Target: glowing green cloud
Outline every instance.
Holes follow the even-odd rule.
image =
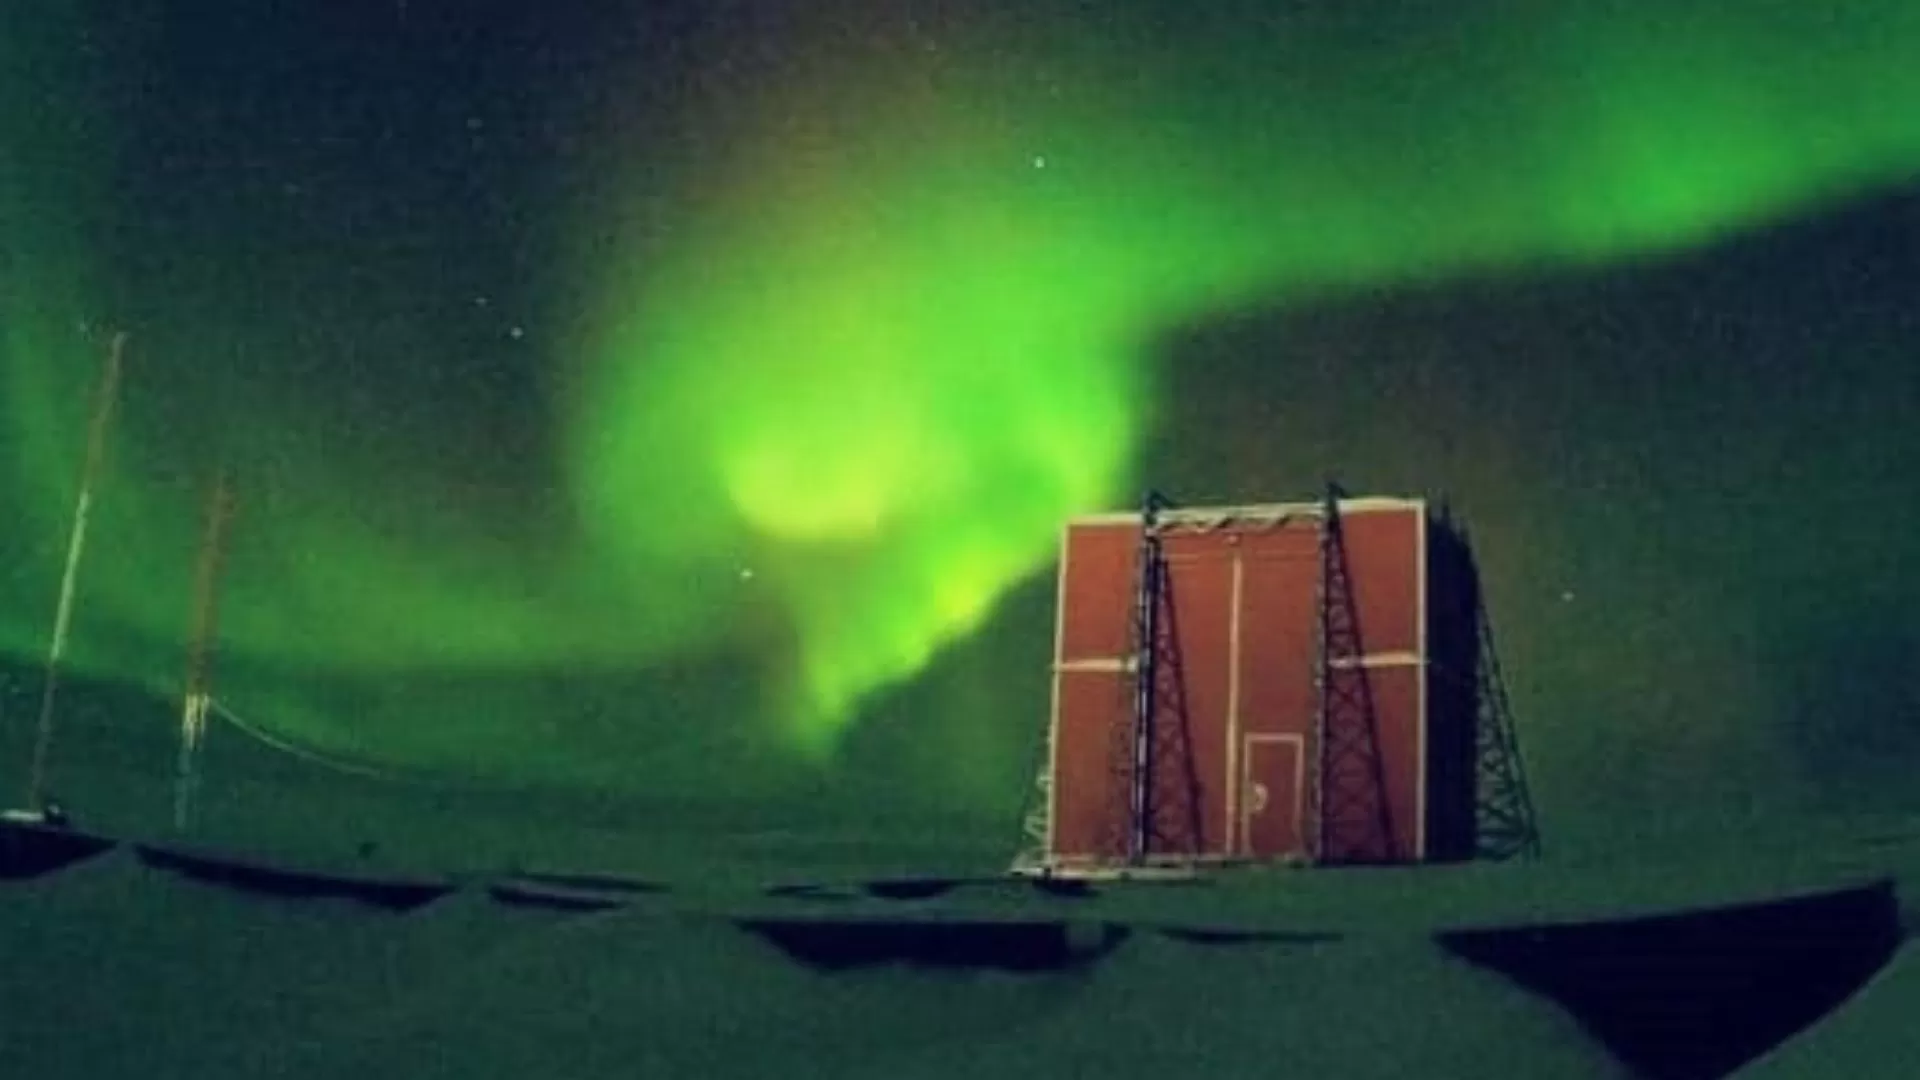
[[[972,629],[1004,589],[1045,562],[1061,517],[1124,497],[1128,453],[1147,419],[1140,359],[1154,332],[1173,321],[1279,291],[1549,260],[1594,260],[1700,240],[1814,199],[1901,176],[1920,158],[1920,129],[1886,106],[1860,124],[1855,106],[1889,92],[1920,104],[1920,83],[1881,40],[1880,70],[1861,76],[1854,47],[1886,30],[1869,21],[1698,28],[1680,39],[1653,25],[1456,25],[1471,51],[1427,60],[1428,39],[1329,41],[1310,31],[1218,41],[1189,66],[1140,53],[1075,59],[998,40],[955,55],[892,57],[778,81],[753,106],[749,134],[716,165],[693,163],[671,244],[648,243],[606,306],[625,331],[608,335],[582,426],[581,477],[613,534],[629,534],[636,554],[677,543],[766,563],[799,631],[806,716],[825,726],[846,721],[862,694],[916,672],[942,644]],[[671,490],[677,527],[664,522],[654,493]],[[1053,72],[1044,83],[994,75],[1007,70]]]
[[[1155,335],[1185,319],[1316,290],[1558,261],[1599,261],[1698,243],[1801,207],[1914,175],[1920,148],[1920,9],[1892,1],[1831,11],[1666,4],[1655,15],[1457,12],[1404,27],[1357,14],[1210,25],[1187,4],[1164,26],[1146,4],[1100,15],[914,30],[872,12],[857,45],[835,30],[725,43],[706,62],[740,82],[684,109],[678,145],[637,144],[630,182],[649,210],[573,222],[594,317],[577,342],[547,343],[568,387],[554,438],[564,489],[490,501],[453,478],[463,454],[421,434],[482,426],[435,403],[317,392],[285,372],[334,362],[324,346],[286,346],[239,372],[137,335],[113,489],[84,584],[81,665],[165,684],[179,661],[200,487],[219,461],[244,463],[223,631],[229,652],[265,663],[350,672],[646,664],[690,652],[737,647],[791,673],[791,693],[772,704],[801,746],[826,747],[870,694],[910,677],[943,647],[978,627],[1010,586],[1046,564],[1062,516],[1127,498],[1131,452],[1154,417],[1149,359]],[[49,117],[47,87],[86,81],[35,59],[64,38],[0,38],[0,214],[11,258],[0,341],[18,568],[0,638],[16,653],[38,646],[54,573],[45,542],[65,525],[93,358],[72,327],[106,291],[84,243],[116,141],[99,117]],[[189,316],[213,324],[296,298],[265,294]]]
[[[584,424],[583,484],[637,557],[682,543],[670,556],[739,559],[791,607],[799,633],[804,694],[798,714],[843,723],[862,694],[920,669],[938,646],[976,627],[1000,592],[1044,560],[1062,514],[1109,499],[1121,483],[1142,400],[1109,281],[1116,252],[1061,243],[1047,220],[1046,180],[1016,145],[946,143],[930,162],[910,152],[847,176],[838,158],[779,162],[696,219],[724,231],[750,221],[747,237],[716,249],[702,239],[654,264],[632,334],[616,338]],[[948,167],[940,158],[978,155],[988,167]]]

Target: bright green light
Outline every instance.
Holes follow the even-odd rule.
[[[1671,45],[1657,64],[1634,46],[1661,36],[1657,27],[1566,25],[1542,36],[1485,25],[1465,75],[1423,57],[1421,41],[1387,42],[1325,61],[1291,40],[1224,41],[1191,64],[1115,55],[1076,71],[1042,55],[1024,60],[1059,72],[1067,95],[1050,97],[988,74],[1009,54],[996,48],[935,63],[934,74],[844,70],[773,89],[721,168],[692,162],[674,243],[644,245],[643,266],[605,306],[630,331],[609,336],[581,427],[603,451],[581,457],[581,479],[639,554],[657,552],[674,530],[643,509],[663,485],[690,495],[699,544],[736,543],[780,551],[773,577],[799,630],[807,723],[830,728],[848,720],[864,694],[913,674],[943,645],[973,629],[1003,591],[1047,561],[1061,517],[1124,498],[1130,449],[1146,425],[1141,353],[1159,327],[1278,291],[1552,260],[1591,260],[1693,242],[1920,162],[1920,128],[1869,122],[1842,146],[1830,142],[1850,95],[1878,85],[1920,104],[1920,80],[1897,68],[1829,87],[1861,28],[1741,27],[1744,47],[1698,59]]]
[[[584,416],[583,483],[610,519],[609,534],[631,529],[635,561],[657,555],[674,525],[649,512],[645,493],[677,468],[693,522],[727,522],[701,542],[772,552],[765,581],[791,605],[801,636],[803,698],[794,709],[822,724],[843,723],[863,694],[918,671],[940,646],[980,624],[998,593],[1046,560],[1061,516],[1108,498],[1121,487],[1141,391],[1108,284],[1114,254],[1078,245],[1047,221],[1048,202],[1010,147],[981,145],[970,152],[989,165],[950,173],[944,160],[961,149],[948,143],[930,161],[906,152],[881,173],[810,173],[800,200],[753,184],[694,219],[727,222],[757,216],[760,229],[734,245],[694,243],[676,258],[653,262],[636,337],[613,342]],[[698,281],[698,298],[682,294],[685,281]]]
[[[1193,29],[1176,49],[1118,7],[1098,24],[974,29],[932,51],[819,47],[814,70],[781,69],[687,125],[685,145],[640,147],[632,182],[653,208],[630,233],[602,219],[576,222],[584,268],[554,268],[597,283],[582,341],[545,343],[573,377],[556,436],[568,490],[520,513],[482,508],[419,459],[451,456],[405,402],[376,402],[342,421],[315,420],[297,384],[261,378],[241,406],[213,412],[197,396],[215,376],[176,377],[135,325],[126,417],[83,585],[78,664],[167,685],[180,660],[201,482],[220,458],[236,468],[242,495],[222,622],[228,653],[269,664],[348,672],[645,664],[743,642],[766,653],[768,612],[794,639],[791,695],[774,705],[799,745],[823,749],[874,693],[913,676],[943,647],[979,627],[1011,585],[1047,563],[1062,516],[1127,499],[1132,452],[1153,420],[1148,367],[1154,336],[1185,320],[1319,290],[1555,262],[1595,262],[1698,243],[1814,203],[1913,176],[1920,148],[1920,7],[1890,2],[1829,10],[1674,3],[1653,17],[1541,11],[1517,25],[1461,11],[1409,29],[1358,15]],[[83,81],[35,59],[68,33],[0,38],[0,229],[10,255],[0,356],[16,541],[0,639],[29,656],[44,638],[53,569],[37,544],[64,526],[93,359],[71,326],[105,295],[80,244],[112,168],[107,129],[46,87]],[[211,320],[271,309],[291,327],[304,320],[297,296],[243,296]],[[254,360],[267,373],[334,359],[293,353]]]

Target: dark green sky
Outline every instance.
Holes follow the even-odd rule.
[[[81,672],[169,688],[181,667],[199,492],[219,463],[235,468],[241,504],[225,601],[221,696],[284,735],[387,763],[486,774],[590,777],[676,798],[833,790],[892,801],[1011,816],[1045,708],[1051,539],[1062,515],[1125,504],[1145,481],[1192,501],[1299,497],[1332,472],[1356,490],[1446,495],[1476,540],[1546,809],[1567,833],[1597,834],[1682,794],[1681,811],[1911,803],[1898,762],[1920,751],[1920,706],[1911,687],[1915,436],[1920,17],[1909,5],[1537,4],[831,4],[544,4],[483,18],[456,4],[27,4],[0,34],[0,367],[9,529],[0,642],[29,664],[45,642],[100,327],[132,333],[127,392],[84,581],[74,660]]]

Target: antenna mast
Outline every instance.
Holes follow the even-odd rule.
[[[204,741],[211,702],[211,654],[217,626],[220,571],[225,559],[227,530],[234,510],[234,500],[227,473],[223,468],[217,475],[209,495],[204,529],[196,570],[193,628],[184,687],[174,805],[174,828],[183,832],[190,824],[193,796],[198,784],[197,761],[200,748]]]
[[[54,709],[59,671],[67,643],[80,561],[84,550],[93,488],[104,458],[106,439],[117,400],[127,334],[122,330],[111,337],[91,419],[82,474],[74,512],[46,668],[41,704],[31,760],[25,807],[29,811],[42,810],[45,796],[45,775],[52,742]]]

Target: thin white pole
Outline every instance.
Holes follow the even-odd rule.
[[[112,337],[96,399],[59,595],[30,770],[25,810],[42,809],[46,768],[52,742],[54,709],[59,669],[65,650],[70,626],[79,565],[84,550],[92,492],[104,456],[106,437],[118,394],[126,332],[117,332]]]
[[[225,469],[218,474],[208,496],[204,532],[196,575],[192,636],[189,645],[176,773],[174,824],[176,831],[186,831],[191,821],[193,797],[198,785],[198,755],[205,738],[211,698],[211,667],[218,612],[218,581],[225,552],[226,532],[234,504]]]

